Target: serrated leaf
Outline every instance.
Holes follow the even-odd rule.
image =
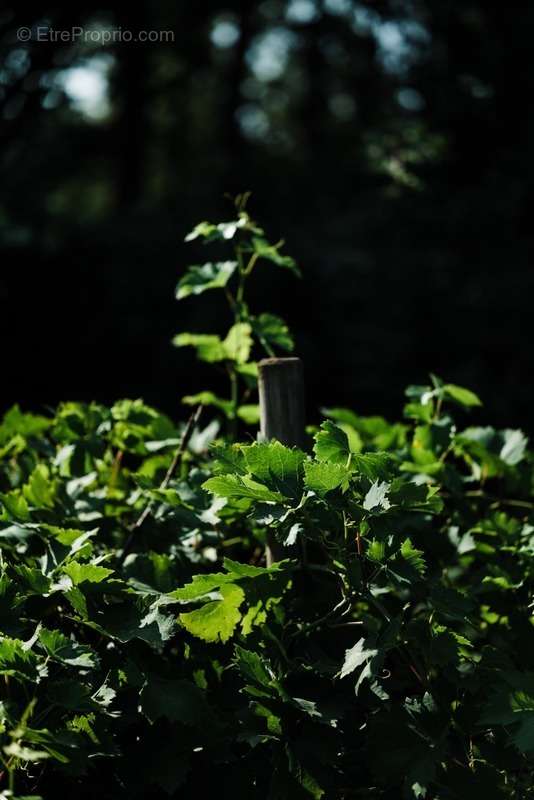
[[[236,664],[246,680],[257,684],[271,692],[275,684],[275,677],[267,661],[257,653],[246,649],[236,645],[235,650],[235,658]]]
[[[236,473],[244,476],[247,472],[245,460],[241,445],[237,444],[216,444],[209,448],[214,460],[213,467],[213,472],[219,475],[231,473]]]
[[[249,473],[256,479],[274,492],[293,498],[300,496],[302,492],[303,478],[303,464],[305,456],[303,452],[295,448],[289,448],[277,441],[268,443],[264,442],[242,447],[242,450]]]
[[[304,464],[305,482],[304,480],[305,487],[321,497],[325,497],[327,493],[336,489],[341,488],[344,492],[348,486],[350,478],[350,472],[346,467],[341,464],[332,464],[325,462],[306,461]]]
[[[15,571],[21,579],[25,586],[25,590],[30,594],[45,595],[50,591],[51,581],[41,570],[34,567],[29,567],[25,564],[20,564],[15,567]]]
[[[252,241],[252,245],[254,252],[259,258],[263,258],[270,261],[278,266],[286,268],[290,270],[299,277],[301,276],[300,271],[296,264],[295,260],[291,257],[286,255],[282,255],[279,251],[284,242],[272,246],[268,241],[261,237],[253,237]]]
[[[351,469],[355,472],[366,477],[371,481],[384,480],[390,476],[392,467],[391,456],[387,453],[352,453],[351,458]]]
[[[380,563],[384,561],[386,554],[386,542],[374,539],[368,544],[366,553],[367,557],[371,560]]]
[[[63,567],[63,572],[70,577],[74,586],[76,586],[86,581],[92,583],[99,583],[103,581],[113,573],[113,570],[94,564],[83,564],[76,561],[72,561]]]
[[[338,677],[343,678],[354,672],[354,670],[363,665],[368,665],[370,661],[378,655],[379,650],[375,648],[371,648],[366,645],[366,640],[362,636],[353,647],[345,651],[344,661]],[[361,676],[358,684],[362,681]]]
[[[315,436],[315,444],[313,449],[316,456],[319,461],[348,466],[349,460],[351,453],[348,438],[345,432],[331,421],[327,420],[321,424],[321,427]]]
[[[388,496],[388,493],[390,488],[390,484],[386,482],[379,482],[377,479],[371,486],[365,496],[363,503],[363,508],[368,511],[379,509],[388,510],[391,506]]]
[[[0,635],[0,674],[8,676],[15,676],[23,680],[38,683],[46,673],[46,668],[43,670],[36,654],[27,643],[17,639]]]
[[[269,567],[258,567],[238,562],[225,557],[224,562],[225,573],[199,574],[193,575],[191,583],[170,593],[169,597],[182,601],[189,601],[198,599],[218,589],[225,584],[238,582],[244,578],[260,578],[266,576],[275,576],[283,572],[287,568],[289,561],[279,561]]]
[[[207,642],[214,642],[218,641],[225,642],[231,637],[242,616],[239,609],[245,598],[244,590],[234,584],[228,584],[220,587],[221,600],[214,600],[191,612],[180,614],[179,618],[182,625],[193,635]]]
[[[188,268],[186,273],[179,281],[176,292],[176,298],[180,300],[192,295],[198,295],[210,289],[224,288],[233,274],[237,266],[237,261],[226,261],[224,262],[210,262],[200,265],[193,265]]]
[[[64,664],[86,668],[95,668],[98,664],[98,658],[94,652],[90,647],[80,645],[79,643],[70,639],[58,630],[49,630],[45,628],[41,628],[38,635],[39,641],[50,658]]]
[[[256,317],[252,318],[251,322],[254,332],[262,344],[266,343],[270,346],[274,346],[290,352],[294,349],[294,341],[287,325],[281,318],[275,315],[267,313],[263,313]]]
[[[85,623],[91,627],[112,638],[124,643],[139,639],[159,650],[174,635],[176,628],[174,617],[169,614],[162,613],[159,601],[150,604],[140,599],[135,602],[122,602],[108,605],[100,623],[90,620]],[[67,598],[70,593],[66,593]]]
[[[408,538],[402,542],[400,551],[402,558],[406,560],[411,567],[422,576],[426,573],[426,565],[423,551],[415,548],[412,544],[411,540]]]
[[[255,481],[247,476],[233,475],[229,474],[224,476],[214,477],[209,479],[202,485],[204,489],[222,497],[239,499],[244,498],[262,502],[281,502],[283,498],[279,492],[272,491],[265,486]]]

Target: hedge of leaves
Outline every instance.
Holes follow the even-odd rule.
[[[0,426],[0,693],[1,797],[154,798],[208,795],[224,798],[502,798],[530,798],[534,743],[534,633],[532,611],[534,536],[532,456],[522,432],[472,426],[478,399],[472,392],[435,380],[430,387],[411,387],[403,421],[395,424],[336,408],[325,412],[326,421],[311,433],[308,453],[273,442],[227,443],[215,422],[196,425],[185,447],[184,428],[139,401],[120,401],[111,408],[70,403],[60,406],[52,418],[9,410]],[[287,558],[266,569],[263,544],[269,529],[286,546]]]
[[[268,800],[372,798],[450,800],[534,797],[531,778],[534,753],[534,648],[533,607],[534,520],[533,459],[522,432],[469,425],[480,401],[472,392],[433,377],[431,386],[410,386],[402,423],[331,408],[303,451],[275,442],[235,442],[241,425],[257,423],[255,396],[258,352],[292,351],[293,339],[285,321],[270,313],[252,313],[245,292],[254,270],[275,266],[300,274],[292,258],[281,253],[283,241],[272,244],[246,210],[247,194],[236,198],[234,221],[198,224],[187,239],[219,248],[219,260],[188,267],[177,287],[179,301],[216,290],[226,301],[231,322],[227,334],[180,333],[174,344],[194,347],[199,358],[227,372],[229,398],[207,390],[182,398],[196,409],[186,424],[176,424],[141,401],[123,400],[110,407],[65,402],[50,417],[10,410],[0,425],[0,799],[76,797],[80,800],[208,796]],[[278,541],[287,558],[265,567],[266,535]],[[226,432],[216,419],[199,424],[200,411],[206,406],[225,417]]]

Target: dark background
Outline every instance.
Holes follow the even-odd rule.
[[[214,385],[209,370],[169,342],[178,330],[224,331],[229,322],[214,293],[178,304],[173,291],[184,266],[210,257],[182,240],[196,221],[230,219],[233,211],[224,193],[253,190],[250,211],[262,221],[271,240],[283,236],[306,277],[299,283],[287,272],[266,267],[252,300],[252,310],[269,310],[285,317],[296,333],[297,351],[306,362],[310,417],[322,405],[347,405],[362,413],[399,414],[405,384],[425,381],[429,371],[479,392],[486,404],[481,417],[503,425],[534,426],[534,378],[531,339],[534,274],[531,266],[534,132],[532,123],[534,6],[530,3],[448,2],[362,2],[327,0],[123,3],[74,5],[14,4],[1,12],[0,352],[2,409],[17,401],[33,411],[63,399],[111,401],[122,396],[139,396],[178,417],[180,396]],[[16,40],[18,26],[69,29],[73,26],[173,31],[175,42],[103,44]],[[87,84],[96,75],[106,92],[91,109],[81,105],[71,84]]]

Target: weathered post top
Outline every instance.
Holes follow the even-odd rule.
[[[260,434],[264,440],[276,439],[286,446],[304,447],[305,427],[304,380],[302,360],[296,357],[287,358],[270,358],[260,361],[258,365],[259,377]]]

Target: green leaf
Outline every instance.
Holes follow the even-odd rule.
[[[253,565],[242,563],[229,558],[224,558],[224,568],[231,574],[234,579],[240,577],[247,578],[251,578],[275,575],[285,570],[290,562],[286,561],[279,561],[269,567],[260,567]]]
[[[257,653],[246,649],[236,645],[235,650],[235,660],[239,670],[246,679],[248,681],[258,685],[265,689],[270,693],[275,687],[275,677],[267,661]]]
[[[66,636],[60,630],[48,630],[42,627],[39,632],[39,641],[50,658],[61,663],[71,666],[76,666],[86,668],[95,668],[98,664],[98,657],[90,647],[84,646]]]
[[[135,602],[125,602],[109,604],[105,609],[105,613],[98,622],[90,620],[85,623],[91,627],[112,638],[124,643],[139,639],[159,650],[174,635],[176,627],[173,616],[160,612],[160,602],[156,601],[150,604],[142,598],[138,598]],[[75,588],[66,594],[67,598],[72,591],[80,591]]]
[[[170,593],[170,597],[182,601],[189,601],[198,599],[228,583],[235,583],[245,578],[260,578],[266,576],[275,576],[283,572],[288,565],[288,561],[280,561],[267,568],[243,564],[225,557],[224,562],[225,573],[199,574],[193,575],[192,582],[184,587]]]
[[[253,342],[251,335],[252,330],[249,323],[236,323],[231,328],[222,344],[223,346],[226,358],[235,361],[239,364],[243,364],[248,361]]]
[[[367,453],[363,454],[357,453],[352,453],[351,458],[351,469],[355,472],[367,478],[372,481],[383,480],[387,479],[391,475],[392,465],[391,456],[387,453]]]
[[[180,300],[191,295],[198,295],[210,289],[224,288],[233,274],[237,266],[237,261],[226,261],[224,262],[209,262],[202,265],[193,265],[188,268],[186,273],[179,281],[176,292],[176,298]]]
[[[227,417],[231,417],[233,410],[233,405],[231,401],[219,397],[212,392],[208,391],[204,391],[194,395],[184,396],[181,401],[184,405],[193,406],[201,405],[208,406],[212,406],[217,408],[224,413]]]
[[[386,556],[386,542],[374,539],[368,544],[366,553],[367,557],[371,560],[379,563],[383,562]]]
[[[341,464],[348,466],[351,453],[347,434],[338,426],[328,420],[321,424],[321,427],[315,436],[314,452],[318,460],[322,462],[329,462],[335,464]]]
[[[213,472],[218,475],[234,473],[245,475],[247,472],[244,456],[241,445],[237,444],[215,444],[210,449],[214,459],[213,466]]]
[[[197,394],[189,394],[182,398],[182,403],[187,406],[196,406],[200,405],[205,406],[213,406],[221,411],[229,418],[232,414],[233,406],[231,400],[225,400],[212,392],[200,392]]]
[[[309,461],[304,463],[305,481],[305,487],[319,496],[324,497],[329,492],[339,488],[345,491],[348,487],[350,476],[350,472],[346,467],[341,464],[332,464],[324,462],[317,462]]]
[[[252,327],[254,332],[262,344],[277,347],[290,352],[294,350],[294,341],[287,325],[281,318],[275,315],[267,313],[263,313],[257,317],[253,317],[251,321]]]
[[[37,465],[31,475],[28,482],[23,488],[24,494],[27,500],[34,506],[38,508],[53,508],[53,503],[54,491],[53,486],[49,479],[49,469],[44,465]]]
[[[97,535],[98,529],[94,529],[89,531],[84,531],[80,529],[70,529],[49,525],[41,525],[42,528],[52,534],[56,541],[68,549],[67,558],[77,554],[79,558],[88,557],[92,551],[92,544],[89,540]]]
[[[3,505],[7,514],[8,518],[18,522],[27,522],[30,518],[30,513],[27,501],[19,490],[14,490],[5,494],[0,493],[0,501]]]
[[[191,242],[198,238],[206,239],[206,241],[223,240],[231,240],[240,229],[246,227],[248,222],[248,215],[242,213],[237,220],[215,224],[204,221],[196,225],[194,229],[185,237],[185,242]]]
[[[212,334],[197,334],[185,332],[177,335],[173,338],[172,343],[177,347],[191,346],[196,348],[198,358],[209,363],[221,361],[227,359],[227,354],[223,343],[219,336]]]
[[[35,437],[39,436],[49,429],[52,423],[51,419],[42,416],[21,412],[19,405],[13,405],[5,414],[0,425],[0,444],[3,444],[13,437],[19,435],[25,438]]]
[[[481,401],[475,393],[462,387],[452,384],[445,384],[442,389],[444,396],[455,401],[462,406],[468,408],[482,405]]]
[[[390,488],[390,484],[386,482],[379,482],[377,479],[371,486],[366,495],[363,502],[363,508],[368,511],[379,509],[388,510],[391,505],[388,498],[388,493]]]
[[[113,573],[113,570],[98,565],[90,564],[83,564],[76,561],[72,561],[63,567],[63,572],[71,578],[73,584],[76,586],[86,581],[92,583],[100,583]]]
[[[345,650],[345,657],[339,675],[340,678],[345,678],[352,673],[356,669],[364,664],[367,665],[365,672],[368,670],[370,675],[369,662],[378,655],[378,649],[367,647],[363,637],[357,641],[355,645],[348,650]],[[359,684],[363,678],[363,672],[358,683]]]
[[[180,333],[173,338],[173,344],[178,347],[191,346],[196,348],[199,359],[210,363],[226,360],[231,360],[243,365],[248,360],[252,346],[251,327],[249,323],[237,323],[231,327],[225,339],[221,340],[219,336],[211,334]]]
[[[524,457],[528,443],[528,439],[521,430],[515,430],[507,429],[503,431],[504,442],[499,455],[502,460],[510,466],[516,466]]]
[[[246,465],[251,476],[274,492],[292,498],[298,497],[302,494],[303,480],[303,464],[305,456],[303,452],[295,448],[289,448],[276,441],[268,443],[258,443],[248,446],[242,447]]]
[[[245,598],[245,593],[240,587],[234,584],[228,584],[220,587],[221,600],[215,600],[207,603],[200,608],[191,612],[180,614],[179,618],[182,625],[193,635],[207,642],[214,642],[218,641],[225,642],[231,637],[242,616],[239,609]]]
[[[247,476],[233,475],[229,474],[224,476],[214,477],[209,479],[203,484],[203,488],[221,497],[241,499],[244,498],[262,502],[279,502],[283,499],[281,494],[276,491],[272,491],[265,486],[255,481]]]
[[[408,563],[419,575],[423,576],[426,571],[426,564],[423,556],[424,554],[422,550],[419,550],[413,547],[411,540],[408,538],[402,542],[400,553],[403,559],[405,559]]]
[[[260,410],[258,404],[246,404],[238,407],[237,412],[237,416],[244,421],[247,425],[258,425],[260,418]]]
[[[34,641],[34,637],[27,642],[12,638],[0,635],[0,674],[8,676],[12,676],[37,684],[46,674],[46,667],[40,664],[35,652],[31,649]]]
[[[266,239],[259,237],[253,237],[252,241],[253,251],[260,258],[268,260],[277,265],[291,270],[296,276],[301,277],[300,271],[296,264],[295,260],[291,256],[282,255],[279,251],[284,242],[272,246]]]
[[[25,585],[25,588],[28,594],[45,595],[50,591],[51,581],[40,569],[29,567],[23,563],[15,567],[15,570]]]

